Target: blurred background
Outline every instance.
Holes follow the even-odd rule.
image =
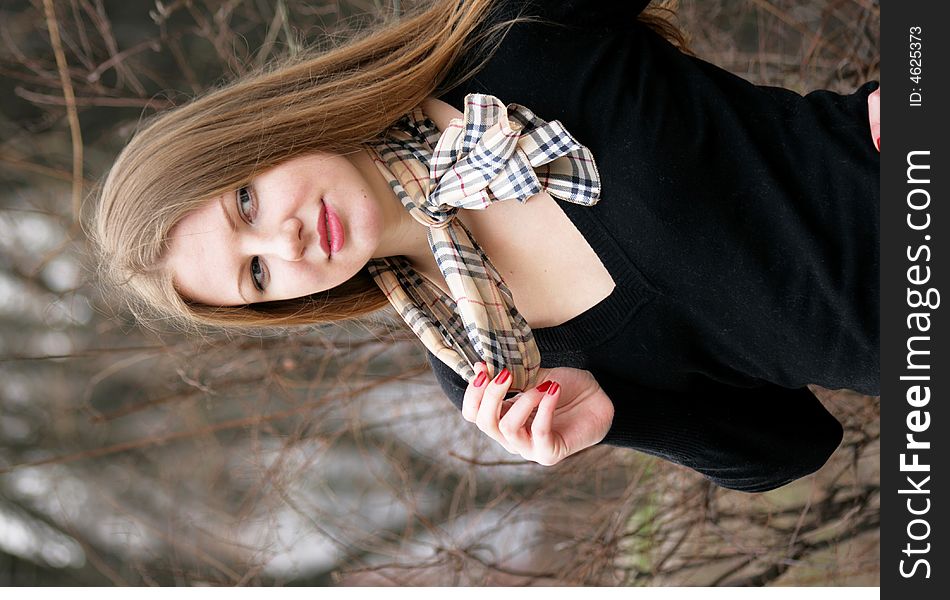
[[[123,308],[98,292],[78,215],[89,207],[88,193],[140,120],[273,58],[345,35],[377,18],[396,18],[399,1],[247,0],[0,0],[0,427],[0,585],[879,585],[879,400],[846,391],[814,390],[847,430],[842,445],[821,472],[773,492],[751,495],[716,488],[691,471],[624,449],[594,447],[550,469],[513,458],[462,418],[436,385],[418,343],[392,313],[338,325],[195,340],[139,328]],[[678,19],[696,55],[755,82],[806,92],[821,87],[849,93],[878,74],[880,3],[876,0],[711,0],[679,2]]]

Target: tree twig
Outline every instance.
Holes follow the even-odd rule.
[[[74,224],[79,224],[83,184],[83,144],[73,88],[68,71],[68,66],[61,42],[58,23],[53,5],[52,0],[43,0],[46,21],[50,36],[51,45],[55,56],[66,106],[72,145],[73,160],[72,209]]]

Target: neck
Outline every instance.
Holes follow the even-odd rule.
[[[426,228],[415,220],[402,205],[383,175],[379,171],[369,150],[362,150],[353,154],[349,158],[361,173],[369,185],[372,196],[377,199],[383,219],[383,230],[379,245],[372,258],[379,258],[403,255],[418,270],[429,272],[429,265],[436,265],[427,240]]]

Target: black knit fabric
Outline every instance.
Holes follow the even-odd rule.
[[[604,444],[633,448],[695,469],[723,487],[751,491],[770,490],[819,469],[841,441],[842,428],[804,386],[809,383],[879,394],[879,155],[870,139],[866,99],[878,84],[872,81],[848,96],[820,90],[803,96],[789,90],[754,85],[704,61],[683,54],[635,20],[645,2],[502,1],[492,22],[519,14],[543,17],[547,21],[514,25],[490,60],[476,75],[438,97],[460,110],[466,93],[482,92],[528,107],[546,120],[558,120],[594,154],[602,177],[602,198],[594,208],[559,204],[617,282],[612,295],[562,326],[534,330],[544,367],[566,366],[590,370],[612,400],[616,414]],[[466,382],[430,355],[430,361],[446,394],[460,407]]]

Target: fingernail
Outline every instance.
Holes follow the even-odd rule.
[[[556,394],[557,393],[559,389],[559,385],[557,382],[553,382],[551,386],[547,389],[547,394],[552,396]]]
[[[546,380],[535,389],[540,392],[544,392],[548,390],[552,383],[550,380]]]
[[[487,378],[487,372],[482,370],[475,379],[473,383],[474,387],[481,387],[484,383]]]
[[[881,142],[880,137],[878,137],[877,140],[877,148],[880,152],[880,148]]]
[[[503,368],[503,369],[496,377],[494,381],[497,384],[501,384],[505,382],[508,378],[510,374],[509,370],[507,368]]]

